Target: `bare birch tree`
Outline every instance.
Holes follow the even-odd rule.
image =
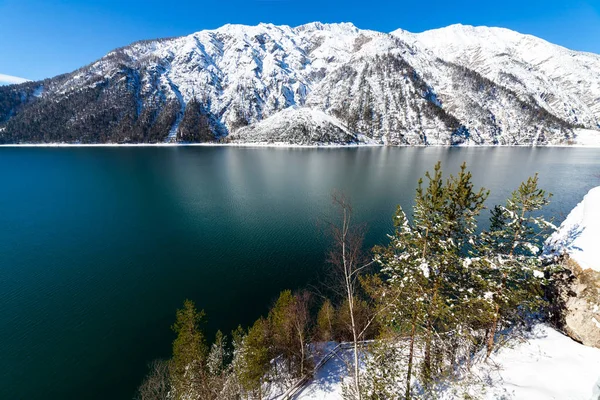
[[[359,344],[364,338],[365,334],[375,318],[370,316],[363,324],[359,324],[357,312],[357,306],[359,301],[360,277],[373,263],[365,255],[363,251],[364,231],[364,226],[354,225],[352,218],[353,212],[352,207],[344,195],[333,194],[333,202],[341,214],[341,221],[337,223],[329,223],[329,230],[333,240],[333,246],[328,255],[328,263],[331,267],[333,280],[331,289],[344,299],[344,303],[348,308],[350,327],[352,333],[353,355],[352,376],[353,374],[352,391],[355,398],[361,400],[359,360]]]

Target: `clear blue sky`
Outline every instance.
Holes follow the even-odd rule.
[[[415,32],[436,28],[455,23],[475,25],[500,26],[535,35],[550,41],[573,49],[600,53],[600,1],[554,0],[498,0],[491,2],[484,0],[453,1],[423,0],[361,0],[251,0],[193,1],[161,0],[104,0],[96,1],[70,0],[0,0],[0,73],[32,79],[40,79],[71,71],[99,58],[114,48],[126,45],[136,40],[185,35],[199,30],[216,28],[226,23],[256,24],[262,22],[295,26],[312,21],[333,22],[351,22],[360,28],[388,31],[400,28]]]

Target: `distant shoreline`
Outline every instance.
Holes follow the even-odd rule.
[[[316,148],[327,149],[350,148],[396,147],[407,148],[488,148],[500,147],[505,148],[511,147],[518,148],[575,148],[600,149],[600,145],[593,144],[589,145],[579,144],[570,145],[562,144],[534,145],[492,145],[488,144],[478,145],[392,145],[368,143],[369,144],[311,144],[307,145],[280,143],[125,143],[121,144],[117,143],[101,143],[85,144],[63,143],[42,143],[36,144],[28,143],[26,144],[0,144],[0,148],[29,148],[40,147],[47,148],[110,147],[121,148],[144,147],[163,147],[167,148],[188,147],[234,147],[257,148],[280,148],[284,149],[295,148]]]

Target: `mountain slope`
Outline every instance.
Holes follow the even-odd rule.
[[[503,28],[494,28],[453,25],[448,27],[415,34],[400,30],[394,31],[392,34],[437,56],[442,59],[471,69],[494,82],[521,94],[522,100],[535,102],[561,119],[588,128],[600,128],[600,83],[599,75],[600,55],[573,51],[530,35],[525,35]]]
[[[585,94],[584,87],[596,88],[600,84],[600,62],[598,56],[573,52],[582,63],[569,65],[566,73],[556,65],[551,79],[545,64],[533,75],[522,72],[524,61],[517,57],[505,58],[502,68],[487,64],[463,62],[463,52],[469,53],[483,34],[466,30],[463,36],[475,38],[450,40],[455,47],[437,45],[439,33],[412,34],[401,30],[390,34],[358,29],[349,23],[333,24],[313,23],[297,27],[262,24],[255,26],[229,25],[183,37],[139,42],[112,52],[95,62],[74,72],[43,81],[0,87],[0,143],[49,142],[168,142],[255,141],[315,142],[326,137],[337,143],[342,136],[350,143],[360,136],[377,143],[410,145],[491,144],[544,144],[565,143],[573,139],[575,126],[595,127],[600,110],[593,90]],[[305,117],[286,119],[285,114],[253,129],[254,125],[289,108],[312,110],[292,112]],[[342,124],[343,135],[336,124],[321,124],[323,118],[312,118],[320,111]],[[515,54],[522,51],[520,41],[505,39],[505,47]],[[544,51],[563,58],[564,49],[548,44]],[[500,79],[491,72],[493,68],[515,75],[515,79]],[[536,79],[546,74],[545,95],[539,93]],[[482,48],[485,57],[505,57]],[[302,134],[317,129],[322,133],[315,136]],[[571,77],[569,70],[586,68]],[[279,135],[278,128],[285,129],[289,134]],[[585,78],[586,86],[577,83]],[[481,28],[493,32],[495,28]]]

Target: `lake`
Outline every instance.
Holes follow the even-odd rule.
[[[503,202],[522,180],[539,171],[541,186],[556,195],[545,214],[560,222],[590,188],[600,184],[600,149],[562,148],[371,148],[309,149],[211,147],[98,147],[90,148],[0,148],[0,399],[131,399],[151,360],[169,356],[175,311],[188,297],[207,312],[206,330],[211,340],[217,327],[228,332],[238,324],[247,325],[265,312],[280,290],[318,283],[323,274],[323,260],[328,245],[321,222],[332,215],[331,194],[334,189],[347,193],[356,211],[356,220],[368,224],[367,246],[384,242],[392,227],[391,218],[397,204],[410,208],[418,179],[440,159],[446,172],[455,172],[465,160],[477,183],[492,190],[487,205]]]

